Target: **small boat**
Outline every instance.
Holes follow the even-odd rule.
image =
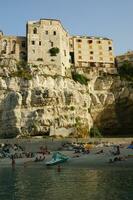
[[[69,158],[69,157],[58,152],[54,153],[51,160],[47,162],[46,163],[47,166],[54,165],[64,162],[66,162]]]
[[[131,144],[126,148],[130,149],[133,149],[133,144]]]

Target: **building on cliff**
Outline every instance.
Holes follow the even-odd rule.
[[[60,67],[63,75],[65,74],[65,70],[70,68],[72,66],[79,68],[86,67],[114,67],[113,43],[111,39],[98,37],[74,36],[70,36],[68,32],[64,28],[59,20],[51,19],[41,19],[38,21],[29,21],[27,24],[26,37],[6,36],[0,31],[0,53],[1,57],[12,58],[16,59],[17,61],[22,60],[27,60],[28,63],[38,65],[40,64],[45,65],[51,65]]]
[[[26,37],[8,36],[3,35],[3,33],[4,32],[0,31],[0,57],[7,58],[12,58],[18,60],[16,61],[25,60],[27,59],[27,52]]]
[[[27,24],[27,53],[28,63],[36,63],[34,64],[42,63],[45,65],[55,65],[59,66],[62,70],[69,67],[69,35],[67,31],[64,28],[59,20],[40,19],[39,21],[29,21]]]
[[[96,37],[78,36],[74,36],[70,38],[70,54],[72,57],[73,58],[72,61],[76,67],[93,67],[97,66],[104,67],[113,67],[114,63],[113,46],[113,41],[107,38]]]

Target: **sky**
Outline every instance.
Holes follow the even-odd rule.
[[[68,31],[72,35],[77,35],[98,36],[111,38],[114,42],[115,55],[124,54],[126,51],[133,50],[133,0],[0,0],[0,28],[4,33],[6,35],[16,35],[25,36],[26,26],[26,22],[30,20],[38,20],[41,18],[45,18],[60,19],[63,25]]]

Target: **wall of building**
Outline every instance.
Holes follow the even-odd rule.
[[[79,36],[75,36],[70,38],[70,52],[74,52],[74,63],[76,67],[82,67],[95,66],[98,64],[102,65],[103,64],[106,66],[111,66],[109,65],[114,64],[114,57],[113,48],[113,44],[112,40],[111,40],[104,38],[87,37]]]
[[[26,37],[9,36],[2,35],[4,34],[1,31],[0,38],[0,53],[1,57],[10,58],[17,59],[15,60],[19,61],[24,59],[25,60],[27,59],[26,42]]]
[[[34,21],[29,21],[27,25],[27,34],[28,60],[29,63],[33,63],[37,64],[41,62],[45,65],[55,65],[60,66],[63,74],[65,74],[64,69],[69,67],[69,38],[68,34],[64,29],[59,20],[53,20],[41,19],[40,21],[32,22]],[[49,51],[51,48],[57,48],[59,49],[59,53],[52,57]]]

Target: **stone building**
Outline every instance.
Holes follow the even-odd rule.
[[[88,67],[92,66],[92,67],[96,66],[107,67],[113,67],[114,63],[113,44],[112,40],[106,38],[90,37],[82,36],[74,36],[70,38],[69,43],[70,47],[71,63],[75,65],[75,67]]]
[[[9,36],[5,36],[1,30],[0,32],[0,56],[4,58],[12,58],[18,61],[23,60],[27,60],[27,52],[26,37]]]
[[[116,57],[116,62],[118,67],[119,67],[126,61],[127,61],[132,64],[133,64],[133,51],[129,51],[124,54],[117,56]]]
[[[70,36],[63,26],[59,20],[51,19],[41,19],[38,21],[28,21],[26,29],[26,37],[6,36],[0,31],[0,55],[7,58],[14,58],[18,61],[23,59],[26,60],[27,58],[27,62],[32,65],[41,65],[44,67],[50,66],[53,69],[58,68],[59,74],[66,75],[66,71],[72,66],[79,68],[86,67],[96,67],[94,66],[110,68],[108,67],[114,67],[114,63],[113,44],[112,40],[105,38],[92,37],[82,36]]]
[[[62,75],[65,70],[65,69],[69,68],[69,35],[67,31],[64,28],[59,20],[47,19],[41,19],[38,21],[29,21],[27,24],[27,47],[28,63],[40,64],[41,63],[45,65],[54,65],[59,66],[62,71]]]

